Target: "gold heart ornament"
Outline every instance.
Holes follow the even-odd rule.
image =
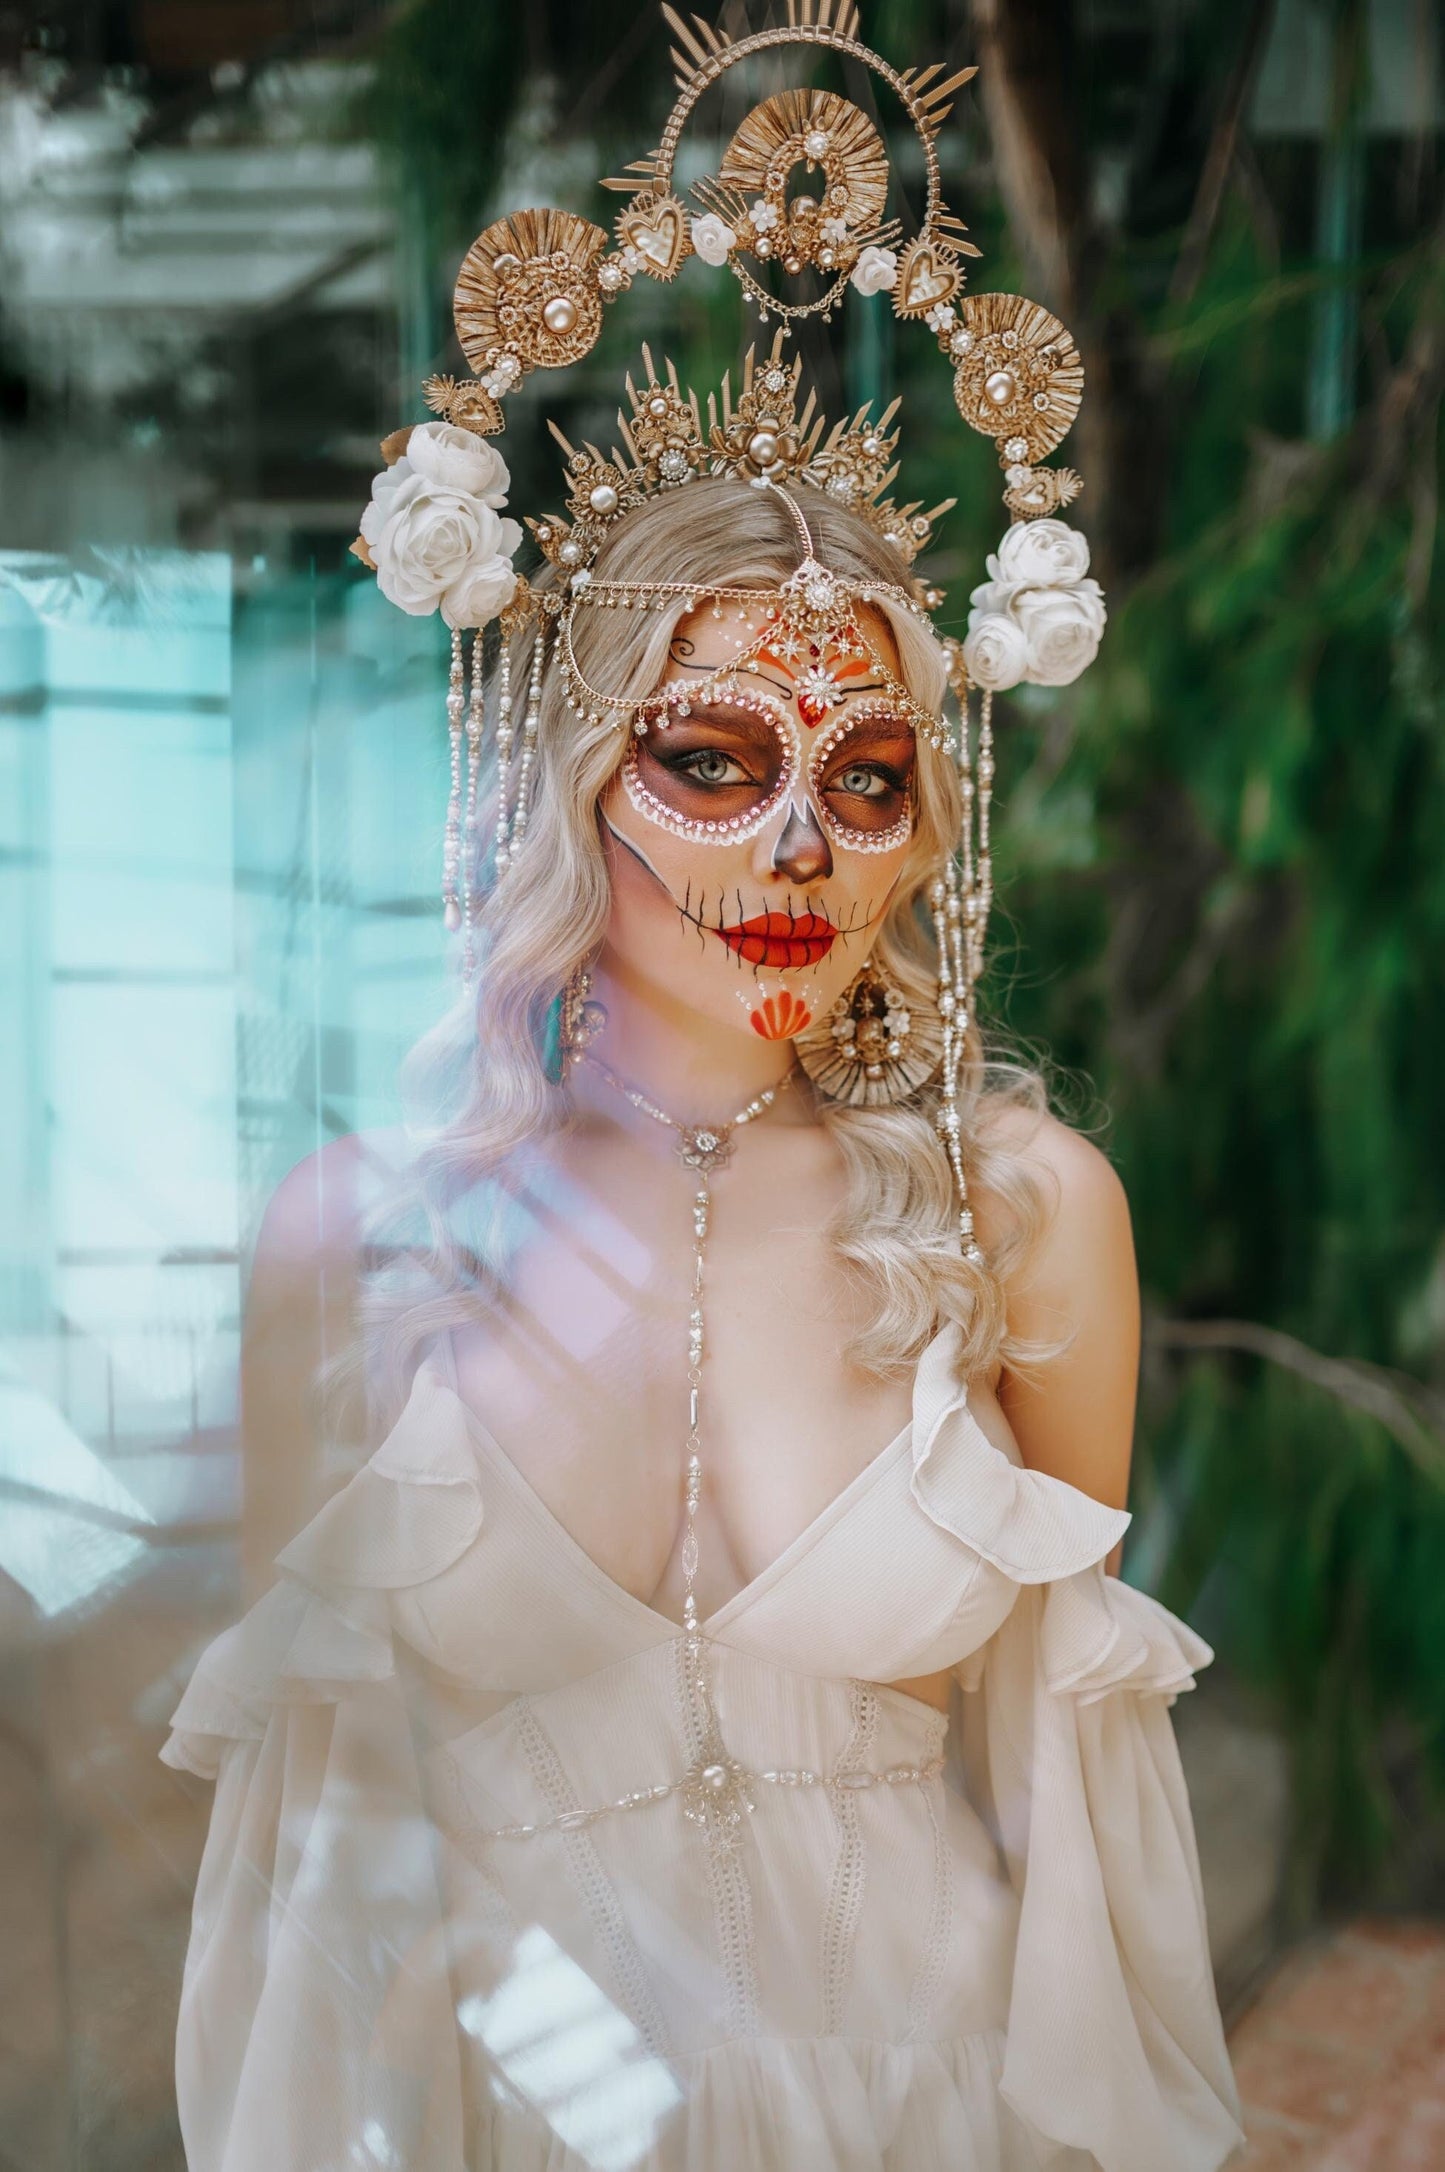
[[[691,247],[686,210],[676,197],[640,197],[619,217],[617,229],[621,245],[634,249],[641,260],[641,268],[650,276],[663,281],[674,278]]]
[[[950,302],[962,286],[962,275],[956,263],[942,254],[924,237],[918,236],[902,252],[895,287],[895,311],[900,316],[920,315],[938,304]]]

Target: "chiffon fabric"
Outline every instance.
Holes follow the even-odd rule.
[[[957,1381],[958,1334],[944,1329],[919,1362],[911,1423],[781,1556],[705,1624],[717,1710],[728,1751],[754,1773],[810,1770],[817,1781],[758,1785],[736,1847],[687,1819],[676,1785],[695,1758],[677,1625],[614,1583],[579,1549],[457,1393],[442,1347],[420,1367],[406,1410],[372,1459],[279,1556],[280,1582],[199,1660],[162,1756],[217,1784],[184,1978],[176,2060],[180,2113],[190,2172],[1024,2172],[1214,2172],[1239,2145],[1238,2108],[1212,1985],[1193,1831],[1167,1707],[1212,1655],[1187,1627],[1101,1567],[1128,1518],[1015,1461],[984,1436]],[[951,1718],[885,1684],[947,1668],[958,1684]]]

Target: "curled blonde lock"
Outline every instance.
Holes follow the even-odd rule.
[[[372,1228],[371,1256],[382,1261],[363,1288],[361,1356],[373,1416],[388,1423],[400,1408],[425,1345],[435,1334],[501,1307],[520,1226],[534,1209],[540,1142],[570,1121],[570,1094],[549,1079],[540,1051],[548,1017],[566,977],[599,949],[611,906],[608,875],[596,805],[626,753],[626,735],[611,724],[589,725],[567,706],[559,671],[549,662],[543,681],[532,808],[525,842],[504,884],[485,895],[476,932],[480,972],[461,1004],[413,1050],[403,1078],[417,1148],[404,1179]],[[832,1241],[870,1300],[871,1318],[846,1355],[880,1377],[905,1371],[943,1322],[959,1323],[966,1379],[1038,1356],[1009,1337],[1003,1290],[1037,1235],[1042,1219],[1041,1191],[1011,1127],[991,1121],[1005,1105],[1044,1112],[1043,1081],[1020,1065],[987,1061],[974,1031],[960,1100],[972,1195],[989,1210],[991,1257],[978,1266],[960,1256],[952,1177],[936,1132],[933,1094],[882,1110],[848,1110],[817,1100],[817,1115],[839,1148],[848,1180]],[[597,580],[777,586],[798,564],[797,527],[776,495],[720,476],[646,503],[617,524],[593,567]],[[916,836],[873,955],[915,1008],[935,999],[937,965],[919,897],[959,830],[959,784],[950,756],[919,740]],[[665,611],[577,613],[577,662],[600,691],[645,697],[662,679],[674,630],[691,605],[683,597]],[[836,573],[861,582],[900,583],[907,575],[896,555],[864,521],[818,491],[797,489],[819,559]],[[924,707],[940,712],[947,678],[941,646],[919,616],[883,600],[907,688]],[[513,683],[524,683],[532,635],[513,649]]]

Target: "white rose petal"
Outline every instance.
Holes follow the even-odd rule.
[[[896,251],[871,244],[862,251],[851,275],[851,282],[857,291],[865,295],[892,288],[896,282],[898,263]]]
[[[493,509],[504,506],[511,479],[506,465],[497,449],[477,433],[439,421],[417,425],[409,438],[405,458],[415,472],[439,486],[476,497]]]
[[[1087,574],[1090,554],[1086,538],[1062,520],[1047,518],[1016,523],[1009,528],[988,568],[992,578],[1036,588],[1077,582]]]
[[[987,561],[990,572],[995,576],[990,581],[975,588],[971,593],[970,624],[975,616],[1009,612],[1012,601],[1021,583],[1002,581],[997,575],[997,559],[992,557]]]
[[[716,214],[707,213],[692,218],[690,232],[695,253],[706,263],[715,267],[724,265],[737,238],[735,230]]]
[[[363,539],[374,552],[380,534],[395,505],[398,494],[412,477],[413,471],[407,458],[403,456],[390,466],[384,469],[373,478],[371,498],[361,517],[360,530]]]
[[[477,554],[458,580],[449,587],[441,599],[441,611],[444,621],[451,627],[482,627],[498,616],[512,600],[518,580],[510,558],[522,540],[522,530],[515,521],[493,519],[495,549],[486,554],[487,533],[479,531]]]
[[[1098,582],[1088,578],[1068,585],[1019,588],[1011,602],[1012,616],[1026,643],[1027,667],[1024,676],[1032,683],[1058,687],[1075,681],[1096,656],[1106,619],[1106,608]]]
[[[983,689],[1001,692],[1017,685],[1024,676],[1029,659],[1029,647],[1022,629],[1014,617],[1002,612],[988,612],[977,615],[970,613],[970,628],[963,645],[963,656],[971,683]]]

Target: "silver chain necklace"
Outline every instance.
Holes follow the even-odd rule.
[[[719,1125],[685,1125],[624,1080],[596,1056],[587,1052],[582,1059],[635,1109],[678,1134],[677,1152],[684,1167],[697,1175],[693,1201],[694,1262],[688,1325],[688,1371],[689,1414],[685,1453],[685,1500],[681,1561],[684,1582],[683,1631],[686,1690],[700,1747],[679,1791],[685,1816],[722,1837],[735,1838],[754,1805],[747,1772],[726,1748],[719,1725],[707,1667],[705,1642],[698,1622],[695,1583],[700,1557],[696,1523],[702,1479],[700,1400],[704,1346],[704,1267],[710,1218],[712,1173],[732,1157],[734,1132],[765,1114],[791,1082],[792,1073],[748,1102],[730,1121]]]

